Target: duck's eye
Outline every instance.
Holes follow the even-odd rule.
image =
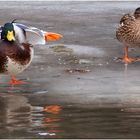
[[[7,40],[10,41],[15,41],[14,32],[12,31],[8,31],[7,36]]]

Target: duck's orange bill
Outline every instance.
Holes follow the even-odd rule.
[[[51,32],[46,32],[45,35],[45,40],[48,41],[55,41],[60,39],[64,37],[63,36],[59,34]]]

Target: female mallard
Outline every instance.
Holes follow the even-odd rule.
[[[1,28],[0,33],[1,31],[0,48],[0,73],[7,74],[8,74],[12,77],[11,78],[10,84],[14,85],[17,84],[21,84],[25,82],[16,79],[15,76],[23,71],[29,66],[33,58],[33,45],[38,44],[45,44],[46,41],[51,41],[59,39],[62,37],[60,34],[53,33],[47,32],[44,31],[34,27],[28,27],[24,25],[19,23],[11,22],[12,23],[7,23],[3,26]]]
[[[126,64],[137,61],[140,61],[140,59],[132,58],[128,57],[128,48],[131,47],[139,47],[140,45],[140,7],[135,10],[134,15],[126,14],[121,18],[120,22],[120,26],[117,30],[116,32],[116,36],[119,41],[123,43],[124,47],[124,53],[123,62],[127,63]]]

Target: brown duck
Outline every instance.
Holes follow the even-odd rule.
[[[53,41],[62,38],[62,36],[61,35],[56,33],[46,32],[37,28],[33,27],[29,27],[19,23],[11,22],[12,23],[7,23],[2,26],[0,32],[1,32],[0,47],[0,73],[4,74],[8,74],[12,77],[11,78],[10,84],[14,85],[17,84],[22,84],[26,82],[21,81],[16,79],[15,76],[25,70],[30,64],[33,58],[34,51],[33,46],[33,45],[38,44],[45,44],[47,40],[48,41]]]
[[[124,47],[124,57],[122,58],[123,62],[127,64],[132,62],[139,61],[140,61],[140,59],[138,58],[130,58],[128,55],[128,48],[131,47],[140,47],[140,7],[136,9],[133,15],[127,14],[126,14],[122,17],[120,21],[120,25],[116,32],[116,36],[119,41],[123,43]]]

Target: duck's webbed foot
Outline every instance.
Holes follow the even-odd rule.
[[[138,58],[132,58],[128,56],[128,46],[125,46],[124,49],[124,57],[122,58],[122,62],[126,63],[124,64],[129,64],[133,62],[137,62],[138,60]],[[139,58],[139,60],[140,60],[140,59]]]
[[[15,76],[12,76],[10,82],[11,85],[17,85],[26,84],[26,82],[19,80],[16,79]]]
[[[125,55],[122,59],[122,62],[126,63],[124,64],[129,64],[133,62],[136,62],[138,60],[135,58],[125,57]]]

